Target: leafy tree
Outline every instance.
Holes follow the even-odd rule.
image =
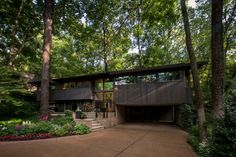
[[[0,69],[0,110],[1,110],[0,114],[0,118],[6,117],[10,118],[15,116],[20,117],[28,116],[29,115],[34,113],[37,106],[36,105],[34,101],[34,98],[31,92],[26,89],[26,83],[24,77],[23,78],[24,75],[17,72],[8,68],[5,66],[1,66]]]
[[[11,1],[4,0],[0,2],[0,54],[1,58],[0,61],[5,65],[16,67],[22,66],[25,64],[20,63],[24,58],[26,54],[26,50],[33,37],[39,33],[41,28],[41,24],[39,12],[41,11],[41,5],[28,0]]]
[[[200,86],[200,81],[198,72],[197,63],[194,50],[193,48],[190,30],[190,26],[188,18],[188,15],[186,7],[185,0],[181,0],[181,6],[183,18],[185,32],[186,34],[186,44],[189,56],[191,66],[191,70],[193,79],[194,89],[195,94],[195,98],[197,109],[199,133],[200,142],[202,142],[206,136],[206,129],[204,125],[205,121],[205,110],[203,101],[202,94]]]

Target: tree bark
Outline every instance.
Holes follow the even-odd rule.
[[[224,114],[224,109],[223,111],[224,103],[224,85],[225,65],[225,57],[223,44],[223,25],[222,21],[223,13],[223,0],[216,0],[212,1],[212,13],[211,34],[211,51],[212,71],[212,96],[213,114],[214,122],[216,122],[218,118],[222,117]]]
[[[106,34],[106,30],[104,22],[103,24],[103,50],[104,56],[103,54],[104,64],[104,72],[107,73],[108,71],[108,66],[107,51],[107,45]]]
[[[191,66],[191,70],[193,79],[193,83],[195,95],[195,99],[197,108],[198,121],[199,133],[200,136],[199,137],[201,143],[205,138],[206,136],[206,129],[204,125],[205,121],[205,108],[203,102],[202,94],[200,86],[200,81],[199,76],[196,59],[195,53],[193,48],[190,30],[190,26],[189,22],[188,15],[186,7],[185,0],[181,0],[181,7],[184,25],[184,27],[186,38],[186,44],[189,57]]]
[[[52,18],[53,4],[53,0],[45,0],[44,20],[44,39],[42,57],[42,61],[43,67],[42,71],[41,88],[40,108],[41,114],[46,115],[48,114],[49,100],[49,90],[50,72],[50,54],[52,42]]]

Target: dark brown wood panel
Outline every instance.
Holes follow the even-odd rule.
[[[93,98],[92,90],[89,88],[72,88],[74,89],[57,90],[51,91],[50,96],[50,100],[53,101],[70,100],[92,100]],[[38,101],[40,96],[38,93],[37,95],[37,99]]]
[[[191,89],[187,87],[184,81],[170,81],[168,82],[163,82],[145,83],[122,85],[117,86],[115,94],[116,104],[119,105],[135,106],[152,105],[156,106],[156,105],[160,106],[161,105],[174,105],[186,103],[192,103],[192,98]]]

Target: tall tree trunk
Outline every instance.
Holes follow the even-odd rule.
[[[143,65],[142,64],[142,55],[141,44],[140,40],[141,36],[140,38],[141,34],[140,36],[140,29],[141,17],[140,13],[141,15],[141,10],[142,0],[139,0],[138,9],[138,28],[137,41],[138,47],[139,61],[139,67],[140,69]]]
[[[41,98],[40,102],[41,107],[40,108],[41,114],[46,115],[48,114],[49,100],[49,90],[50,72],[50,55],[52,40],[52,18],[53,4],[53,0],[45,0],[44,22],[44,39],[42,57],[43,67],[42,71],[41,90]]]
[[[104,56],[103,54],[104,66],[104,72],[107,73],[108,71],[108,67],[107,52],[107,45],[106,30],[104,22],[103,25],[103,50]]]
[[[223,10],[223,0],[216,0],[212,1],[212,13],[211,34],[211,51],[212,71],[212,96],[213,114],[214,122],[216,122],[216,120],[224,115],[224,109],[223,111],[224,103],[224,96],[223,98],[224,92],[224,84],[225,64],[225,56],[223,48],[223,26],[222,22]]]
[[[200,86],[200,82],[199,77],[197,65],[195,54],[192,44],[191,34],[190,31],[190,27],[187,10],[186,7],[185,0],[181,0],[181,7],[183,18],[185,32],[186,38],[186,42],[187,50],[189,55],[191,67],[191,71],[192,73],[194,90],[195,94],[195,98],[197,109],[198,120],[199,134],[200,135],[199,138],[201,142],[203,141],[206,135],[206,128],[204,127],[205,119],[205,110],[203,102],[202,94]]]

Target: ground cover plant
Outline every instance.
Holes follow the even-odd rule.
[[[41,139],[55,137],[57,137],[80,134],[78,135],[86,134],[90,132],[90,128],[87,126],[83,124],[76,124],[71,115],[72,114],[66,114],[66,116],[55,117],[51,118],[39,117],[38,120],[30,121],[24,121],[20,119],[15,119],[7,121],[1,121],[0,124],[0,141],[5,141],[24,140]]]

